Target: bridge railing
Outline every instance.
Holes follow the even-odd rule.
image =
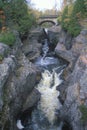
[[[59,16],[57,15],[46,15],[44,16],[40,16],[39,19],[44,19],[51,18],[49,19],[57,18]]]

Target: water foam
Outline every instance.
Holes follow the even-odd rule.
[[[62,81],[60,78],[61,71],[58,75],[55,71],[55,70],[51,73],[47,70],[45,70],[43,74],[42,72],[42,77],[41,81],[38,85],[37,88],[41,94],[41,99],[38,105],[39,109],[43,111],[45,115],[48,119],[51,124],[53,123],[56,118],[55,113],[56,110],[60,109],[61,105],[58,99],[59,93],[60,95],[59,91],[56,90],[56,88]],[[51,86],[52,84],[53,82],[53,86]]]
[[[25,128],[24,127],[21,122],[21,120],[17,120],[17,128],[21,130],[21,129]]]

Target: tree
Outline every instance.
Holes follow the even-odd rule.
[[[68,17],[68,6],[66,6],[63,11],[61,23],[63,28],[66,30],[67,30],[67,24],[66,20]]]
[[[12,30],[15,26],[15,30],[16,28],[19,32],[21,36],[25,35],[29,30],[32,26],[33,25],[35,24],[35,17],[32,12],[30,7],[28,7],[26,0],[6,0],[2,1],[3,5],[2,3],[3,6],[2,7],[5,13],[6,17],[6,22],[7,26],[12,27]]]
[[[76,36],[80,33],[81,29],[80,22],[78,22],[85,18],[87,18],[87,0],[71,0],[73,1],[69,0],[64,0],[63,3],[64,1],[64,5],[66,5],[63,10],[61,23],[63,28],[64,29],[68,31],[72,36]]]
[[[74,6],[73,10],[72,15],[77,17],[77,18],[85,16],[83,14],[85,13],[86,9],[85,4],[85,0],[76,0],[74,4]]]

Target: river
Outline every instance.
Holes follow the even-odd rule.
[[[56,87],[60,85],[63,81],[61,77],[63,71],[66,65],[65,64],[61,64],[60,60],[54,55],[48,56],[49,50],[48,42],[47,39],[44,39],[44,43],[42,49],[42,55],[38,58],[37,59],[34,63],[37,67],[41,68],[42,72],[42,77],[40,81],[36,86],[36,89],[40,92],[41,96],[40,100],[37,105],[32,112],[31,117],[29,117],[27,123],[25,125],[21,124],[21,120],[18,120],[17,123],[17,127],[22,130],[71,130],[66,127],[64,128],[64,123],[60,121],[59,122],[58,115],[58,111],[61,109],[62,105],[58,98],[60,94],[60,93],[57,89],[56,91]]]

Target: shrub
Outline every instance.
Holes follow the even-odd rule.
[[[10,46],[12,46],[14,44],[15,40],[16,39],[14,34],[10,31],[6,31],[1,33],[0,34],[0,42],[2,42]]]
[[[3,57],[0,53],[0,62],[2,62],[3,58]]]
[[[83,123],[86,123],[87,121],[87,107],[84,105],[80,105],[79,108],[82,115],[81,119]]]
[[[60,25],[62,18],[60,15],[57,19],[57,20]]]

